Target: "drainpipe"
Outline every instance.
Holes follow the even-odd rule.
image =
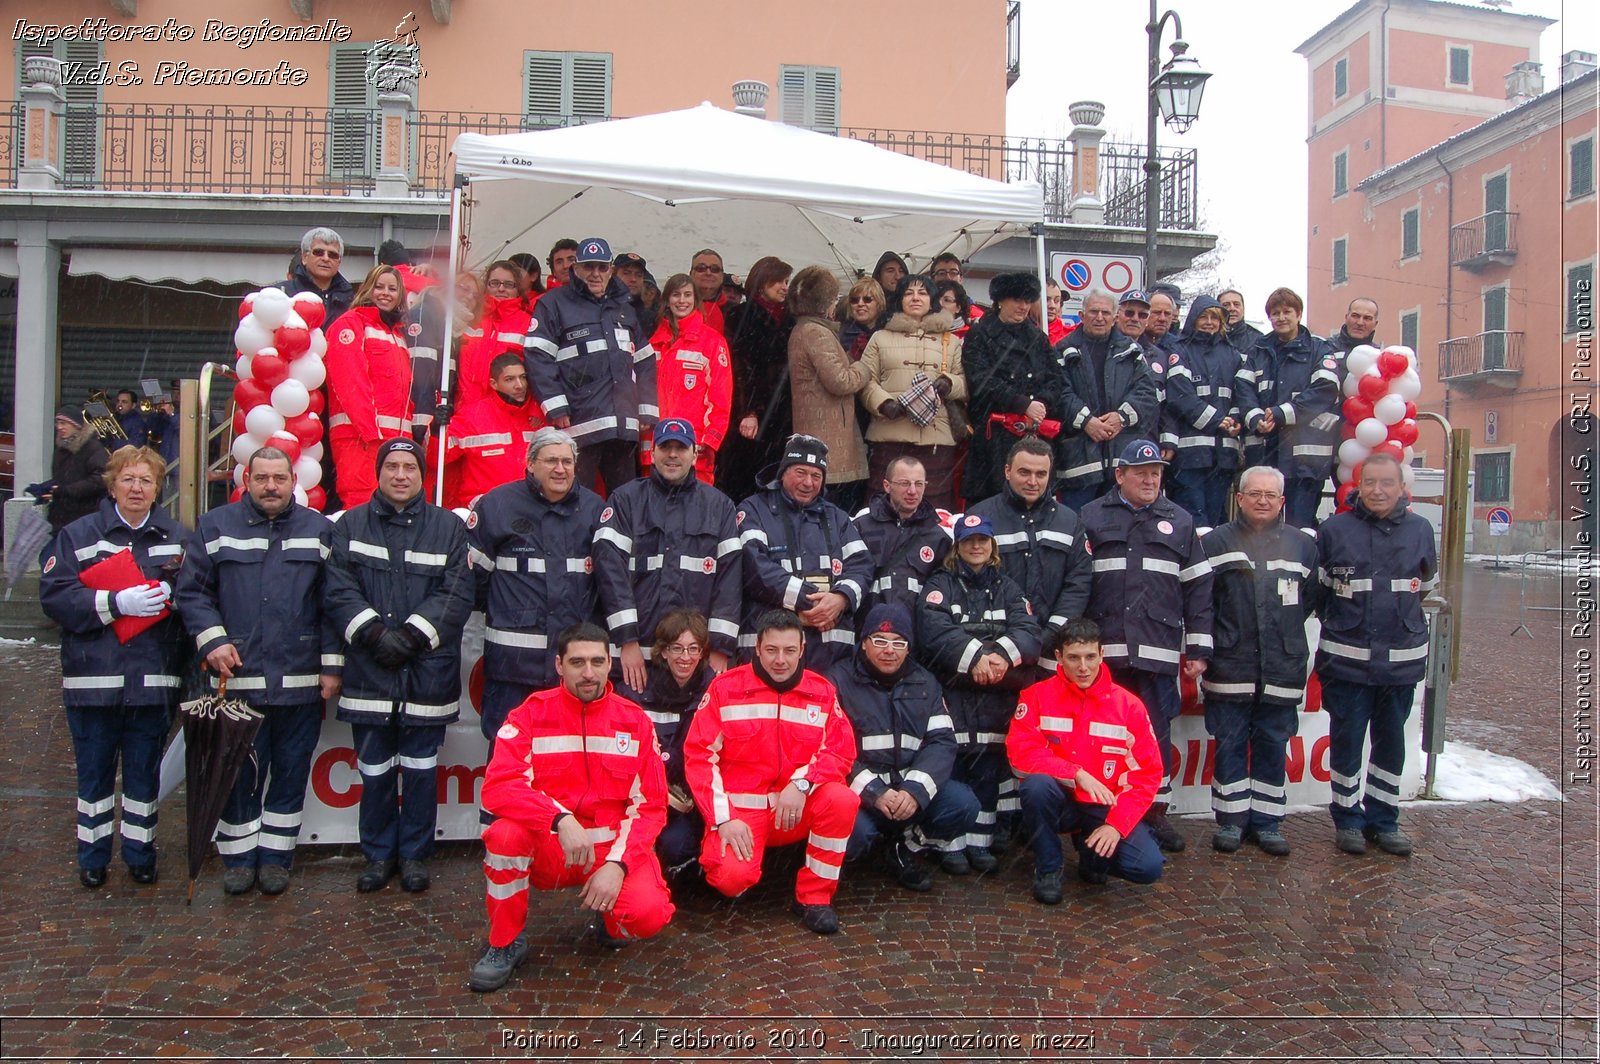
[[[1387,112],[1389,81],[1389,72],[1387,66],[1387,19],[1391,5],[1391,0],[1385,0],[1384,8],[1380,20],[1380,72],[1381,88],[1380,111],[1380,160],[1377,170],[1388,167],[1387,152]]]
[[[1453,270],[1451,245],[1453,241],[1453,173],[1445,163],[1441,151],[1436,149],[1433,154],[1437,164],[1444,172],[1447,178],[1446,198],[1447,216],[1447,238],[1444,263],[1446,268],[1445,289],[1446,340],[1453,339],[1453,327],[1451,322],[1453,311]],[[1451,386],[1447,380],[1442,380],[1444,387],[1444,417],[1449,420],[1451,408]]]

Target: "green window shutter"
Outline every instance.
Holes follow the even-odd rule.
[[[567,56],[569,73],[567,79],[570,103],[567,112],[581,121],[605,120],[611,118],[612,57],[611,53],[571,53]]]
[[[840,102],[840,73],[839,68],[796,65],[782,65],[779,74],[779,113],[781,122],[835,135],[839,128]]]
[[[368,75],[368,55],[374,44],[368,42],[337,44],[330,47],[328,176],[336,180],[364,177],[376,174],[377,135],[376,92]]]
[[[1589,137],[1570,146],[1569,198],[1577,198],[1593,193],[1595,189],[1595,138]]]

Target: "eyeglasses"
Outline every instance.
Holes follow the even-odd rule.
[[[674,643],[665,647],[664,652],[668,655],[676,657],[697,657],[702,655],[702,647],[697,643],[686,645]]]
[[[1113,315],[1113,311],[1109,309],[1095,308],[1090,309],[1086,308],[1080,312],[1082,317],[1104,317]]]
[[[1150,311],[1143,311],[1123,310],[1121,313],[1123,316],[1138,320],[1148,319],[1150,316]]]
[[[852,305],[869,305],[873,304],[877,301],[869,295],[869,296],[850,297],[849,302]]]
[[[698,273],[715,273],[719,274],[723,272],[723,267],[709,264],[697,264],[692,266],[691,272]]]
[[[575,466],[575,459],[568,457],[541,458],[536,459],[537,464],[543,465],[549,467],[571,467]]]
[[[927,482],[924,480],[919,481],[905,480],[895,480],[889,482],[890,486],[902,490],[908,490],[915,489],[920,490],[925,489]]]
[[[341,252],[326,248],[314,248],[309,251],[310,255],[315,258],[324,258],[338,260],[342,258]]]
[[[133,487],[137,486],[146,487],[154,487],[156,483],[154,477],[119,476],[116,481],[119,486],[128,487]]]
[[[1241,497],[1254,501],[1275,501],[1283,497],[1280,493],[1271,491],[1252,491],[1248,492],[1240,492]]]
[[[515,280],[492,280],[487,283],[486,288],[493,290],[515,290],[517,286]]]
[[[879,649],[905,650],[909,648],[909,641],[880,635],[873,635],[868,638],[869,644]]]

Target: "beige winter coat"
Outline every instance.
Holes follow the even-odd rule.
[[[943,402],[928,426],[918,426],[908,415],[890,420],[878,415],[879,406],[888,399],[897,399],[911,386],[913,376],[919,371],[935,382],[941,374],[950,378],[952,387],[946,400],[965,400],[968,396],[961,358],[961,339],[949,332],[953,319],[943,312],[933,312],[918,321],[898,313],[868,340],[859,365],[865,369],[868,380],[860,398],[872,417],[865,437],[870,441],[898,442],[925,446],[954,444]]]
[[[820,316],[799,316],[789,338],[788,359],[794,431],[819,437],[829,447],[827,483],[840,484],[865,479],[868,472],[866,452],[857,422],[855,396],[867,380],[863,364],[851,362],[838,341],[838,325]]]

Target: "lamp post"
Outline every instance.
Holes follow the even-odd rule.
[[[1160,188],[1160,165],[1157,153],[1158,114],[1175,132],[1184,133],[1197,118],[1205,84],[1211,75],[1202,70],[1194,58],[1187,55],[1188,45],[1183,39],[1181,20],[1175,11],[1169,10],[1157,17],[1157,0],[1150,0],[1150,17],[1146,28],[1148,40],[1147,145],[1145,168],[1145,288],[1157,280],[1156,254]],[[1160,63],[1160,40],[1168,19],[1173,23],[1176,38],[1170,47],[1173,56],[1163,67]]]

